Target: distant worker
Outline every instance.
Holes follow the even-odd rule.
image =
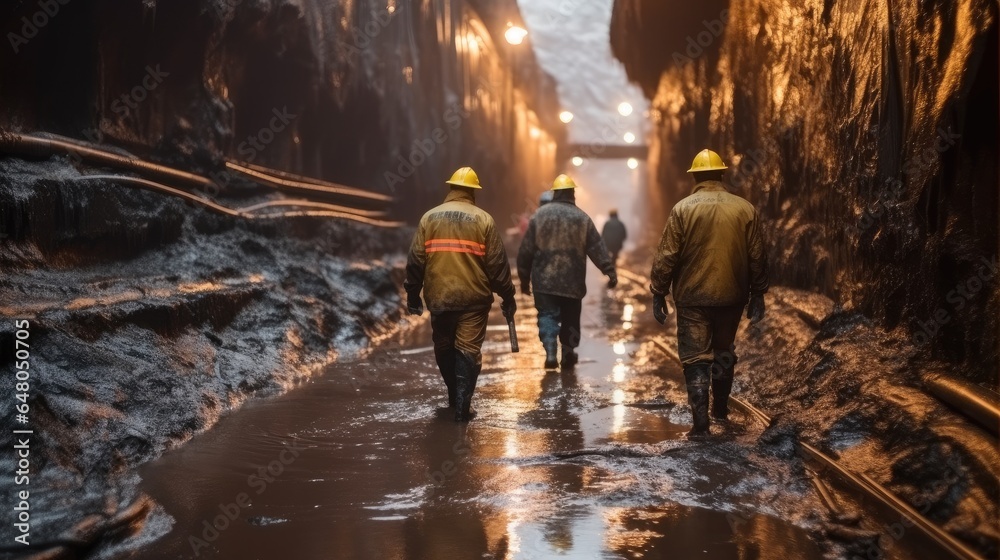
[[[475,205],[475,192],[482,188],[477,175],[471,167],[462,167],[446,183],[451,186],[443,204],[428,211],[420,220],[409,254],[404,285],[408,297],[407,308],[410,315],[422,315],[423,309],[420,293],[422,289],[431,318],[432,334],[436,360],[448,390],[449,405],[455,409],[455,421],[469,421],[475,414],[471,407],[471,400],[482,365],[481,349],[486,335],[488,315],[494,301],[493,292],[501,296],[503,315],[512,318],[516,310],[515,293],[508,260],[493,218]]]
[[[672,290],[677,309],[678,352],[682,361],[694,426],[687,436],[701,439],[709,434],[708,399],[711,378],[712,416],[723,421],[728,415],[728,399],[732,388],[734,367],[737,361],[734,342],[743,309],[749,300],[747,315],[752,325],[759,322],[765,314],[764,294],[768,289],[768,271],[759,218],[753,205],[742,198],[728,192],[722,180],[726,166],[718,154],[706,148],[696,156],[689,171],[696,182],[692,194],[678,202],[671,211],[652,265],[651,281],[654,317],[662,325],[667,317],[666,295]]]
[[[580,317],[582,309],[582,300],[586,293],[586,263],[588,256],[601,271],[609,277],[608,288],[617,286],[617,276],[608,251],[590,217],[575,205],[575,182],[566,175],[561,175],[554,180],[552,201],[539,208],[533,217],[518,252],[517,268],[523,294],[531,295],[533,285],[535,305],[538,312],[539,336],[546,353],[544,368],[551,369],[560,366],[557,357],[558,342],[562,342],[562,368],[570,368],[578,362],[575,350],[580,341]]]
[[[612,262],[617,264],[618,256],[627,238],[627,232],[625,226],[618,217],[618,212],[616,208],[609,211],[609,218],[602,228],[602,238],[610,253]]]

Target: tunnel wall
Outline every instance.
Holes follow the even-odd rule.
[[[936,357],[960,365],[953,372],[980,381],[997,382],[1000,279],[996,273],[998,196],[998,73],[997,4],[986,0],[937,1],[733,0],[698,4],[644,0],[616,0],[611,32],[613,51],[651,98],[655,133],[651,143],[652,205],[657,222],[693,186],[685,172],[695,152],[712,146],[731,164],[730,180],[736,192],[752,201],[765,218],[773,282],[823,292],[846,308],[863,312],[887,329],[908,328],[912,342]]]
[[[59,5],[56,15],[41,14],[36,3],[16,3],[0,8],[0,19],[10,44],[1,49],[0,126],[21,131],[43,130],[123,146],[160,160],[209,173],[219,173],[223,156],[400,196],[400,214],[413,219],[442,196],[442,183],[457,166],[472,165],[491,188],[483,192],[483,205],[499,213],[519,210],[524,186],[550,179],[555,170],[555,145],[566,133],[555,118],[558,102],[553,81],[537,66],[530,47],[497,43],[508,20],[521,21],[515,1],[467,2],[460,0],[395,1],[223,0],[132,1],[76,0]],[[222,176],[216,183],[225,191],[228,181]]]

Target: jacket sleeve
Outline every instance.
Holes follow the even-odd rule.
[[[672,210],[665,227],[652,265],[650,290],[657,295],[665,295],[669,293],[683,243],[682,222],[676,210]]]
[[[426,262],[425,239],[423,224],[419,225],[414,236],[409,253],[406,268],[406,278],[403,285],[408,297],[414,299],[419,296],[423,285]]]
[[[499,295],[504,301],[514,296],[515,290],[512,282],[509,262],[501,239],[493,221],[487,225],[486,236],[486,271],[490,282],[491,290]]]
[[[531,219],[520,246],[517,256],[517,271],[520,282],[522,286],[530,284],[533,262],[536,251],[536,245],[535,241],[536,235],[536,223],[534,219]]]
[[[610,257],[610,253],[592,221],[588,221],[587,244],[587,255],[601,271],[605,275],[610,276],[616,273],[615,266]]]
[[[748,224],[747,233],[747,244],[749,256],[750,290],[750,295],[759,295],[767,292],[769,286],[767,257],[763,241],[759,215],[754,212],[752,221]]]

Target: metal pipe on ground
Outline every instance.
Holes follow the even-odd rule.
[[[58,153],[78,157],[83,161],[110,167],[132,171],[136,173],[207,190],[212,186],[212,181],[205,177],[138,159],[87,146],[82,143],[52,138],[43,138],[15,133],[3,132],[0,136],[0,151],[12,154],[39,157],[50,157]]]
[[[941,374],[927,374],[922,377],[923,384],[929,393],[986,429],[995,436],[1000,436],[1000,397],[994,393],[970,383]]]
[[[269,169],[253,165],[245,166],[235,162],[226,161],[227,168],[258,182],[280,190],[290,190],[298,193],[304,191],[314,194],[322,194],[344,196],[380,203],[389,203],[393,201],[392,197],[355,188],[328,182],[305,178],[288,173]]]

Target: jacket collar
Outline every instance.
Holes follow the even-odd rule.
[[[466,202],[475,205],[475,199],[472,194],[460,188],[451,188],[445,199],[445,202],[451,202],[455,201]]]
[[[693,189],[692,194],[698,192],[702,190],[715,192],[720,191],[727,191],[726,187],[721,181],[713,180],[710,180],[697,183]]]

